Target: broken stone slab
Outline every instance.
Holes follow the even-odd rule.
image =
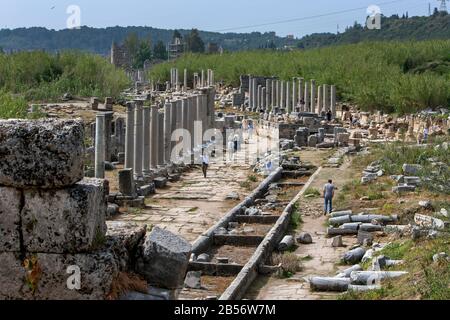
[[[210,255],[209,255],[205,253],[202,253],[204,254],[201,254],[197,257],[196,261],[199,262],[207,263],[211,261],[211,259]]]
[[[384,227],[383,231],[387,233],[392,233],[397,232],[401,234],[406,234],[411,233],[411,226],[409,225],[388,225]]]
[[[311,290],[316,291],[323,291],[340,292],[346,292],[350,283],[350,279],[348,278],[325,277],[312,277],[309,282]]]
[[[353,210],[346,210],[344,211],[339,211],[333,212],[331,213],[331,217],[334,218],[342,216],[351,216],[353,214],[352,211]]]
[[[19,120],[0,120],[0,185],[21,188],[37,187],[46,189],[61,188],[70,186],[83,179],[84,175],[84,127],[81,120],[39,120],[35,121]]]
[[[419,226],[421,227],[430,228],[438,230],[442,230],[445,229],[445,225],[443,220],[437,218],[433,218],[433,217],[420,214],[415,214],[414,219],[415,223]]]
[[[145,208],[145,197],[140,196],[136,198],[130,197],[132,198],[126,198],[116,197],[114,201],[114,203],[118,204],[121,207],[140,208]]]
[[[365,248],[359,247],[345,253],[343,257],[343,261],[348,264],[355,264],[361,261],[366,252]]]
[[[187,273],[184,283],[184,285],[186,288],[195,289],[200,289],[202,288],[201,281],[202,272],[200,271],[191,271]]]
[[[28,252],[63,253],[77,253],[91,250],[100,244],[106,233],[106,210],[107,206],[106,197],[108,189],[104,179],[85,178],[84,180],[64,189],[52,190],[46,190],[28,189],[24,190],[24,206],[22,212],[22,230],[24,246]]]
[[[216,259],[219,264],[229,264],[229,260],[230,261],[228,257],[217,257]]]
[[[107,217],[113,217],[119,214],[120,213],[119,209],[121,208],[116,204],[112,203],[108,203],[107,208]]]
[[[332,239],[332,247],[343,247],[343,243],[342,236],[337,236]]]
[[[0,252],[18,252],[21,250],[20,241],[20,233],[18,227],[21,222],[21,218],[20,216],[22,192],[14,188],[4,187],[0,187]]]
[[[345,216],[339,216],[334,218],[330,218],[329,220],[329,224],[333,226],[339,226],[345,223],[347,223],[352,222],[350,214]]]
[[[153,182],[154,182],[155,187],[159,189],[164,188],[166,187],[167,183],[167,178],[163,177],[158,177],[156,178],[155,178]]]
[[[361,260],[362,263],[365,263],[373,259],[374,250],[372,249],[368,249],[370,250],[367,250]]]
[[[23,265],[23,260],[14,253],[0,253],[0,280],[2,284],[0,288],[0,299],[27,300],[105,300],[110,293],[113,282],[119,271],[118,263],[113,253],[106,250],[98,252],[85,254],[57,254],[39,253],[28,256],[28,262],[27,270]],[[71,282],[69,277],[81,271],[80,289],[69,289],[68,284],[75,285],[75,281]],[[33,270],[39,270],[39,277],[37,283],[32,282],[27,273]],[[35,292],[31,292],[34,286]]]
[[[312,236],[309,233],[303,232],[297,236],[297,242],[303,244],[312,244],[313,242]]]
[[[422,201],[419,201],[419,206],[425,209],[429,210],[433,210],[433,206],[431,202],[432,201],[426,200]]]
[[[236,192],[232,192],[230,193],[226,196],[225,200],[239,200],[240,198],[238,193]]]
[[[375,174],[376,175],[365,175],[361,177],[361,184],[366,184],[375,180],[379,177]]]
[[[448,213],[447,209],[443,208],[442,208],[439,213],[441,213],[439,214],[445,217],[448,217]]]
[[[403,164],[402,169],[404,174],[407,175],[416,175],[424,168],[420,165],[416,164]]]
[[[355,271],[350,274],[351,283],[359,285],[372,285],[376,284],[380,281],[387,279],[397,278],[408,274],[408,272],[402,271]]]
[[[131,222],[111,221],[107,221],[107,232],[106,236],[107,246],[113,250],[120,259],[122,270],[132,269],[134,265],[137,251],[144,241],[147,227],[144,225],[139,225]]]
[[[446,252],[442,252],[435,254],[432,258],[435,263],[437,263],[441,261],[445,261],[450,262],[450,258]]]
[[[139,188],[138,187],[137,194],[140,196],[147,197],[150,195],[155,193],[155,185],[154,183],[150,183],[152,184],[145,185]]]
[[[403,181],[398,181],[401,182],[402,182],[408,185],[412,185],[418,187],[416,186],[420,186],[421,182],[421,178],[420,177],[410,176],[405,176],[403,179]]]
[[[192,247],[186,240],[168,231],[155,226],[150,233],[146,235],[145,241],[139,249],[137,255],[136,268],[136,272],[141,275],[152,285],[169,289],[176,289],[182,287],[190,258]]]
[[[359,230],[357,235],[358,243],[361,245],[372,245],[373,239],[374,239],[373,235],[369,232],[363,230]]]
[[[348,287],[348,291],[359,292],[364,292],[376,290],[380,290],[381,289],[381,285],[356,285],[350,284]]]
[[[220,227],[218,228],[214,231],[215,236],[216,235],[224,235],[228,234],[228,230],[227,229],[223,227]]]
[[[416,188],[417,187],[413,185],[401,184],[400,185],[393,187],[392,190],[393,193],[401,193],[414,192]]]
[[[260,215],[261,213],[259,209],[255,207],[252,207],[245,210],[245,215],[253,216]]]
[[[338,278],[350,278],[351,273],[354,271],[359,271],[363,270],[361,266],[358,264],[356,264],[351,267],[344,270],[340,272],[335,276]]]
[[[278,250],[283,252],[289,250],[294,244],[294,237],[290,235],[286,235],[281,241],[278,246]]]

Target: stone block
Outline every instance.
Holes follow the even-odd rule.
[[[34,189],[24,190],[24,207],[22,211],[22,229],[24,245],[28,252],[63,253],[75,253],[87,251],[96,246],[98,241],[102,239],[107,231],[105,222],[107,205],[106,198],[107,187],[102,179],[87,178],[68,188],[56,190],[38,190]]]
[[[69,186],[83,179],[84,173],[84,127],[82,122],[78,120],[41,120],[37,121],[15,120],[0,120],[0,185],[22,188],[35,187],[50,189]]]
[[[159,189],[162,188],[166,187],[167,183],[167,178],[163,177],[158,177],[154,179],[154,181],[155,187]]]
[[[111,290],[111,286],[118,273],[118,266],[115,256],[107,250],[89,254],[54,254],[40,253],[27,257],[32,262],[27,269],[24,267],[22,259],[15,253],[0,253],[0,280],[2,284],[0,287],[0,299],[29,300],[102,300],[106,299]],[[72,284],[70,277],[76,274],[76,268],[79,268],[80,274],[80,289],[69,289],[68,284]],[[32,281],[28,274],[33,270],[37,273],[36,281]]]
[[[20,240],[19,227],[20,223],[21,197],[21,191],[12,188],[4,187],[0,187],[0,252],[13,252],[11,251],[20,252]]]
[[[183,285],[192,249],[191,245],[184,239],[168,231],[155,226],[152,231],[146,236],[145,241],[138,252],[137,259],[136,272],[144,277],[150,284],[164,288],[171,289],[181,288]]]

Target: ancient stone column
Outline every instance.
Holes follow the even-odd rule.
[[[112,147],[112,124],[113,120],[114,112],[110,111],[106,112],[104,112],[105,118],[105,161],[112,161],[112,156],[113,152]]]
[[[152,106],[151,107],[151,113],[150,136],[151,138],[150,143],[150,162],[151,168],[157,168],[158,160],[158,106],[154,105]]]
[[[279,104],[280,108],[285,108],[285,96],[286,92],[285,87],[285,81],[281,81],[280,86],[280,102]]]
[[[336,87],[335,85],[331,85],[331,100],[330,98],[331,110],[333,119],[336,118]]]
[[[146,175],[150,174],[150,139],[151,139],[150,135],[150,131],[151,113],[150,107],[143,107],[143,174]]]
[[[324,84],[323,87],[323,109],[326,111],[328,111],[330,106],[329,87],[327,84],[326,84]]]
[[[197,104],[197,99],[195,96],[191,96],[188,100],[189,100],[189,125],[189,129],[191,141],[190,146],[190,152],[194,147],[194,124],[196,116]]]
[[[270,105],[271,107],[271,101],[272,85],[272,81],[271,79],[267,79],[266,82],[266,87],[265,85],[266,91],[266,95],[265,99],[266,103],[266,106],[265,106],[268,111],[269,107]]]
[[[143,101],[135,101],[136,106],[135,111],[135,120],[134,143],[134,175],[136,179],[142,178],[143,164]]]
[[[193,80],[193,85],[194,89],[198,88],[199,77],[198,73],[194,73]]]
[[[257,110],[260,110],[262,105],[262,98],[261,100],[262,92],[262,86],[260,85],[258,85],[257,90],[257,102],[256,106]]]
[[[178,105],[178,101],[175,100],[171,102],[170,120],[171,128],[171,135],[177,128],[177,114],[178,110],[177,109]],[[176,145],[176,141],[171,141],[170,146],[170,157],[172,152],[172,151]],[[176,159],[171,159],[171,161],[174,160]],[[171,137],[168,139],[171,140]]]
[[[309,84],[306,80],[305,82],[304,100],[305,104],[304,105],[304,112],[310,112],[310,107],[311,109],[310,103],[310,99]]]
[[[175,85],[176,91],[179,91],[179,73],[177,67],[175,70]]]
[[[253,102],[252,107],[252,111],[255,112],[257,108],[257,79],[255,78],[253,78],[253,84],[252,82],[253,92],[253,96],[252,100]]]
[[[249,74],[249,82],[248,89],[249,87],[248,94],[248,98],[249,96],[248,102],[249,102],[248,106],[250,110],[252,107],[252,102],[253,104],[252,97],[253,99],[252,95],[253,91],[252,82],[252,78]]]
[[[188,73],[187,69],[184,69],[183,86],[185,93],[188,89]]]
[[[270,111],[272,111],[275,104],[276,94],[276,82],[275,80],[271,80],[271,88],[268,90],[271,90],[270,105]]]
[[[201,87],[204,87],[205,85],[205,71],[203,70],[201,70]]]
[[[135,106],[134,102],[127,102],[126,107],[127,105],[126,118],[126,133],[125,156],[125,168],[131,168],[132,170],[134,163],[134,110]]]
[[[208,103],[208,96],[205,94],[200,94],[202,102],[201,106],[202,110],[202,124],[203,132],[211,128],[208,123],[208,117],[207,113]]]
[[[189,147],[189,141],[188,139],[189,137],[186,131],[189,131],[189,123],[188,125],[189,117],[189,103],[188,98],[183,98],[182,101],[182,128],[186,130],[184,131],[183,136],[183,157],[186,161],[187,154]]]
[[[203,135],[204,131],[203,122],[204,107],[203,104],[203,95],[197,95],[196,97],[195,95],[196,102],[195,119],[194,140],[194,146],[196,147],[202,144],[203,142]]]
[[[292,84],[292,108],[291,112],[294,111],[296,111],[296,109],[298,105],[298,91],[297,84],[295,79],[294,77]]]
[[[278,80],[276,82],[276,100],[275,105],[276,107],[280,107],[281,95],[281,82],[282,81]]]
[[[171,115],[172,103],[167,101],[164,107],[164,127],[163,129],[164,133],[163,137],[164,149],[164,159],[165,163],[169,163],[170,162],[171,150],[171,136],[172,130],[171,119]]]
[[[133,175],[133,169],[129,168],[127,169],[119,170],[118,174],[119,190],[120,193],[125,196],[134,196],[135,194],[135,185]]]
[[[158,142],[157,146],[158,150],[158,165],[163,167],[164,163],[164,118],[164,114],[162,113],[158,113]]]
[[[323,99],[322,92],[323,94],[323,89],[321,85],[319,85],[318,88],[317,105],[317,106],[316,110],[318,115],[320,115],[322,110],[323,104]]]
[[[299,80],[298,93],[299,97],[299,101],[304,101],[305,98],[304,93],[304,78],[300,78]]]
[[[117,152],[120,153],[124,152],[125,140],[125,134],[124,130],[125,126],[124,119],[120,117],[116,119],[115,124],[115,132],[114,132],[116,144],[117,144]]]
[[[96,128],[95,151],[95,178],[104,179],[105,177],[105,150],[106,146],[105,135],[105,113],[98,113],[96,116]]]
[[[314,112],[316,103],[316,82],[315,80],[311,80],[311,89],[310,93],[311,95],[309,112]]]
[[[290,114],[292,110],[291,103],[292,103],[291,96],[291,90],[290,83],[288,80],[286,83],[286,113]]]
[[[261,90],[261,97],[262,101],[261,103],[261,107],[264,112],[266,112],[267,96],[267,91],[266,87],[263,87]]]

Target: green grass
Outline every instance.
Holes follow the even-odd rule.
[[[450,291],[449,287],[450,279],[450,270],[448,262],[444,261],[436,263],[432,260],[433,255],[440,252],[447,252],[450,245],[450,237],[446,237],[435,240],[426,240],[414,243],[412,240],[402,241],[396,241],[382,250],[381,253],[393,259],[404,259],[404,264],[396,267],[396,270],[404,270],[409,272],[407,276],[382,283],[382,289],[363,293],[350,292],[341,296],[340,299],[349,300],[381,300],[404,299],[441,300],[450,300]]]
[[[171,67],[177,67],[181,70],[187,68],[190,74],[210,68],[214,70],[216,80],[235,86],[239,86],[239,75],[250,74],[264,76],[277,76],[286,81],[300,76],[306,79],[316,79],[318,84],[336,84],[340,100],[353,102],[365,110],[382,110],[386,112],[409,113],[429,107],[448,106],[450,101],[450,70],[447,66],[450,59],[450,40],[431,40],[433,41],[389,42],[370,42],[288,52],[270,51],[259,51],[228,53],[221,55],[186,55],[174,62],[158,65],[151,70],[150,76],[155,81],[166,81],[169,77]],[[438,70],[427,65],[434,60],[442,67]]]
[[[310,187],[305,190],[304,196],[309,196],[320,197],[321,193],[320,192],[317,188]]]
[[[299,210],[298,203],[296,203],[292,209],[293,211],[291,215],[290,222],[290,229],[295,230],[299,227],[303,221]]]
[[[7,93],[16,94],[20,96],[18,103],[23,105],[23,101],[41,101],[60,98],[63,94],[67,92],[75,96],[80,96],[84,97],[97,96],[101,98],[107,96],[117,97],[130,83],[125,73],[121,70],[117,69],[101,56],[97,55],[79,52],[65,52],[57,54],[52,54],[40,51],[0,54],[0,90]],[[10,104],[1,113],[15,113],[23,116],[23,111],[14,107]]]

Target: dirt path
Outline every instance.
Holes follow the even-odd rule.
[[[296,232],[306,232],[310,233],[313,239],[313,243],[309,245],[300,245],[294,253],[302,259],[303,270],[297,273],[292,277],[288,279],[281,279],[276,276],[268,277],[259,277],[250,289],[246,298],[261,300],[303,300],[332,299],[336,298],[336,294],[320,293],[314,293],[309,290],[309,285],[305,279],[313,275],[334,276],[339,269],[344,269],[345,267],[338,266],[339,260],[346,248],[332,248],[330,239],[326,237],[327,219],[323,214],[323,198],[306,198],[302,197],[300,201],[300,208],[303,222]],[[321,190],[326,181],[331,178],[339,190],[345,183],[352,179],[352,172],[349,160],[345,160],[341,167],[337,168],[323,168],[313,181],[310,187]],[[307,160],[316,165],[320,165],[327,153],[323,151],[308,151],[302,156],[302,160]],[[344,243],[347,247],[353,245],[357,240],[346,236]]]

